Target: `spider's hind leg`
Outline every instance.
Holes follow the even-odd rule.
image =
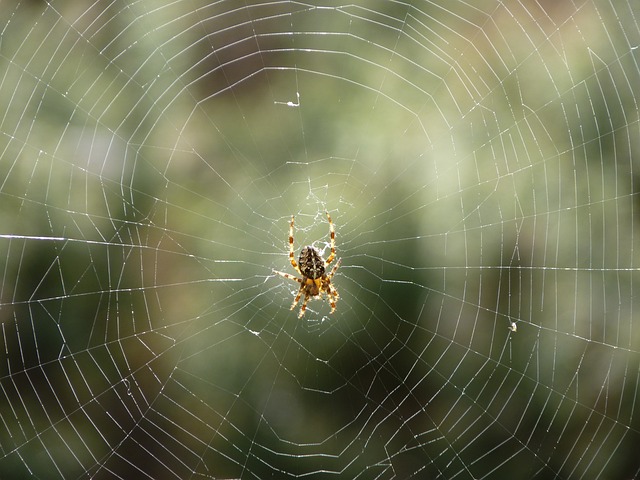
[[[305,297],[302,304],[300,311],[298,315],[298,318],[302,318],[306,310],[307,304],[310,297],[307,293],[305,293]],[[293,309],[299,300],[302,294],[303,287],[302,285],[299,293],[295,300],[293,305],[291,309]]]
[[[293,310],[296,306],[300,300],[301,297],[304,290],[304,284],[303,285],[302,282],[299,290],[289,310]],[[305,308],[306,308],[306,304],[309,296],[305,296],[305,299],[301,310],[302,312],[299,316],[301,317]]]
[[[330,281],[335,274],[337,270],[340,266],[342,262],[342,258],[340,258],[332,269],[328,276],[328,278]]]
[[[302,284],[303,283],[301,279],[298,278],[293,275],[286,273],[274,270],[271,271],[276,274],[277,274],[293,281],[295,281]]]
[[[331,299],[330,298],[330,303],[331,309],[330,314],[333,314],[336,309],[336,305],[335,300]]]
[[[330,313],[333,314],[336,309],[336,303],[340,297],[339,293],[338,292],[330,283],[327,287],[326,293],[328,297],[331,308],[331,309]]]

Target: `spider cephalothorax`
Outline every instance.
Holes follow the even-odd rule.
[[[289,274],[274,270],[275,273],[294,281],[300,283],[300,288],[290,309],[295,308],[304,293],[304,299],[299,314],[299,318],[304,315],[309,298],[321,296],[323,292],[328,296],[331,307],[331,314],[337,309],[335,303],[340,296],[330,281],[341,263],[340,258],[327,276],[327,267],[336,257],[335,242],[335,232],[330,215],[326,212],[330,229],[331,253],[326,262],[318,249],[312,246],[307,246],[302,249],[296,264],[293,245],[294,217],[291,216],[289,238],[289,257],[291,265],[303,278],[299,278]]]

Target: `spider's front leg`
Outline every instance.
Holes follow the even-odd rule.
[[[336,255],[335,238],[335,231],[333,223],[330,215],[328,211],[325,211],[329,223],[330,233],[330,244],[331,252],[330,256],[326,259],[325,265],[329,265],[334,259]]]
[[[292,266],[296,271],[302,275],[302,273],[295,259],[294,246],[294,216],[292,215],[291,217],[289,235],[289,259]]]

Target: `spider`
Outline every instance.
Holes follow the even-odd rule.
[[[273,272],[293,281],[300,283],[300,288],[290,309],[294,309],[304,293],[304,299],[298,317],[302,318],[306,310],[308,300],[312,297],[321,297],[323,292],[328,296],[332,314],[335,310],[339,295],[335,287],[331,284],[331,280],[343,260],[339,259],[328,274],[326,274],[327,268],[335,258],[336,254],[335,243],[335,232],[330,214],[326,211],[330,231],[331,253],[326,262],[318,249],[311,245],[305,246],[301,251],[297,263],[294,258],[294,240],[293,236],[294,228],[294,216],[291,217],[289,235],[289,259],[294,270],[300,274],[302,278],[275,270]]]

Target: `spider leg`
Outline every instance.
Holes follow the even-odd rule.
[[[306,310],[306,308],[309,298],[310,298],[308,293],[306,291],[305,293],[305,297],[302,304],[298,317],[298,318],[302,318]],[[292,305],[292,309],[300,298],[302,293],[303,287],[303,285],[302,285],[299,293],[293,306]]]
[[[329,296],[331,308],[331,312],[330,313],[334,312],[336,308],[336,303],[340,296],[337,290],[332,286],[330,286],[330,291]]]
[[[335,298],[331,295],[329,295],[329,300],[331,308],[330,314],[333,314],[336,309],[336,302]]]
[[[286,278],[297,282],[302,284],[303,282],[302,280],[298,278],[293,275],[286,273],[274,270],[271,271]]]
[[[301,297],[304,290],[304,284],[301,284],[300,288],[290,308],[290,311],[294,309],[298,303]],[[303,303],[302,310],[303,311],[304,311],[308,298],[308,296],[305,292],[305,299]],[[302,317],[302,314],[298,315]]]
[[[340,258],[330,272],[328,276],[328,279],[331,280],[334,275],[341,264],[342,262],[342,258]],[[327,264],[329,263],[327,262],[326,262]]]
[[[338,292],[335,288],[330,282],[330,277],[327,277],[324,283],[322,288],[323,292],[328,296],[329,302],[331,306],[331,310],[330,313],[334,313],[336,309],[336,303],[340,296]],[[339,261],[334,270],[336,269],[340,262]]]
[[[333,314],[336,308],[337,295],[337,291],[333,288],[331,284],[328,283],[323,286],[323,293],[325,293],[326,294],[331,307],[330,313]]]
[[[328,294],[332,297],[337,301],[340,297],[340,296],[337,290],[334,286],[330,284],[328,288]]]
[[[300,283],[300,287],[296,296],[290,308],[290,311],[294,309],[298,303],[301,297],[303,292],[305,292],[305,300],[303,304],[301,316],[306,308],[306,304],[308,300],[308,295],[305,291],[305,285],[304,281],[290,274],[274,270],[273,272],[293,281]]]
[[[330,238],[331,252],[330,256],[326,259],[325,265],[329,265],[334,259],[336,255],[335,240],[335,230],[332,221],[331,217],[328,211],[326,211],[326,214],[328,219],[330,231]]]
[[[293,235],[294,231],[294,216],[292,215],[290,223],[289,238],[289,259],[292,266],[298,273],[302,274],[295,259],[294,248],[294,239]]]

